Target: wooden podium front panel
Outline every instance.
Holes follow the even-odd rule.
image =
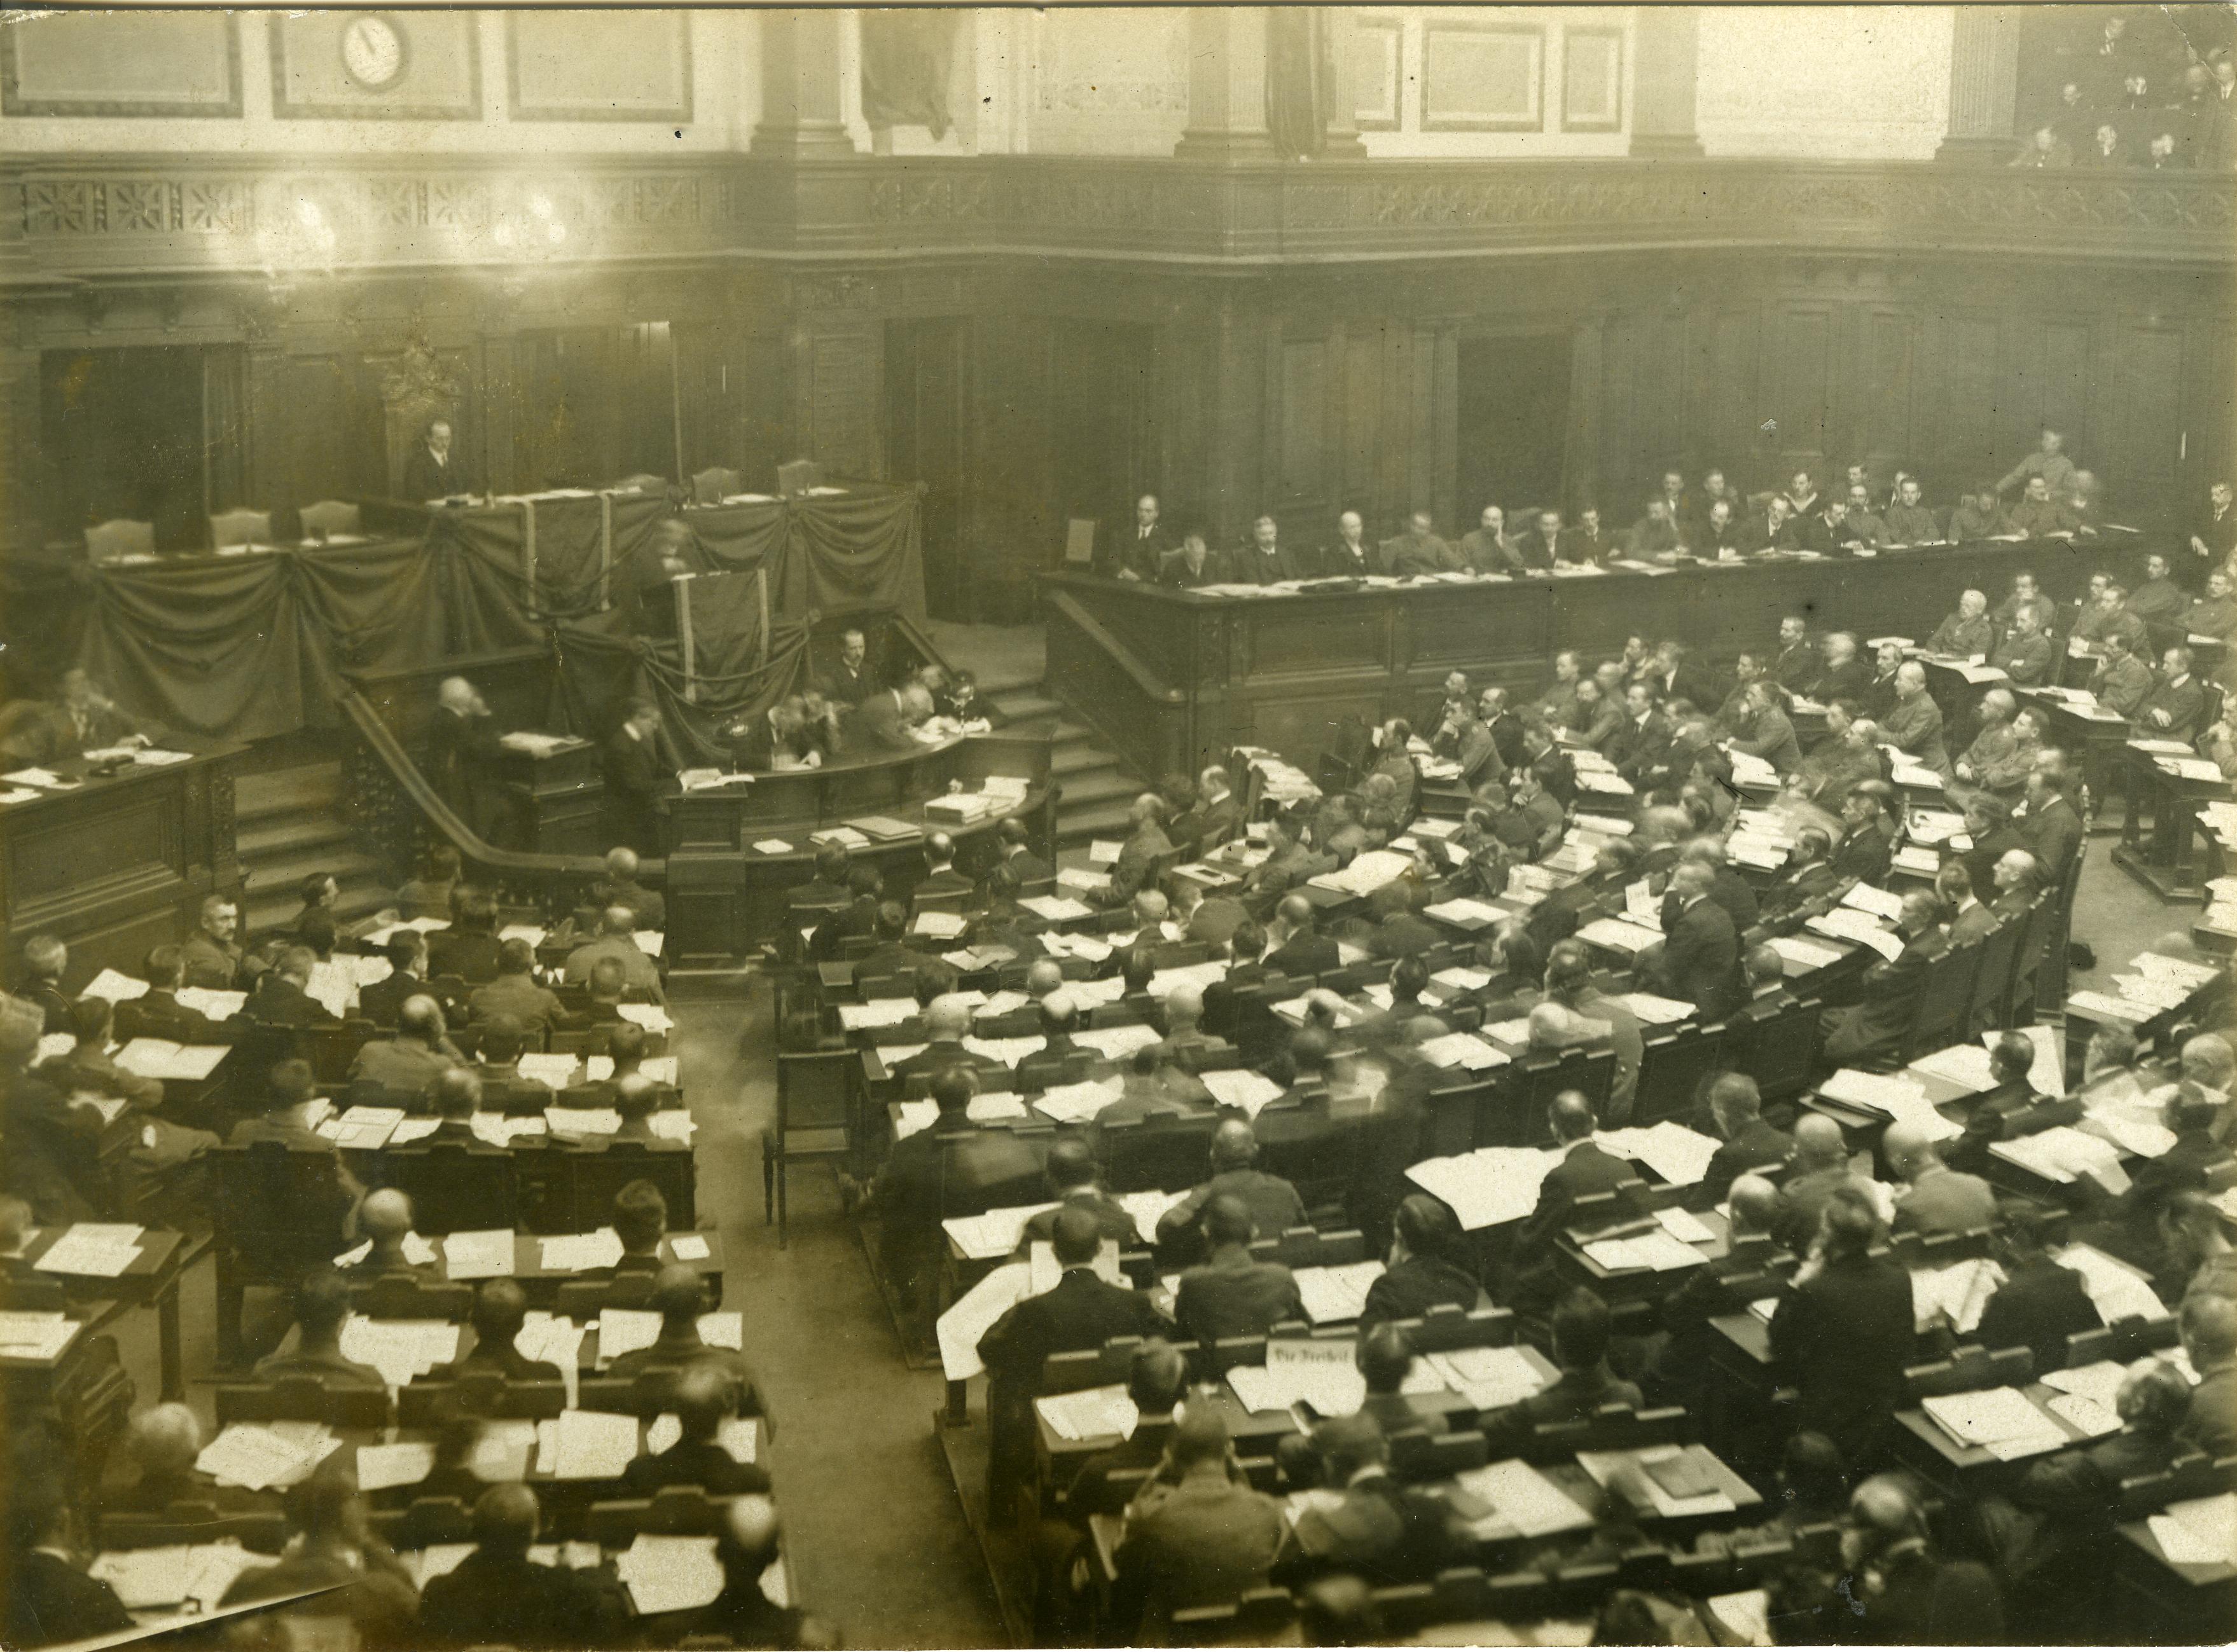
[[[165,767],[133,768],[109,779],[89,779],[78,789],[0,808],[0,918],[15,945],[34,933],[56,933],[72,949],[66,984],[72,990],[108,964],[136,976],[150,947],[179,940],[196,925],[200,901],[213,891],[233,892],[240,881],[235,850],[233,764],[238,751],[229,747]],[[66,779],[82,770],[82,763],[53,766]]]

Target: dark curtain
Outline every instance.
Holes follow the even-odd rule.
[[[1290,158],[1317,156],[1323,151],[1330,80],[1327,69],[1327,30],[1320,6],[1277,6],[1268,8],[1267,119],[1270,133],[1278,153]]]
[[[729,745],[716,737],[718,728],[735,719],[764,712],[800,681],[807,662],[808,631],[804,626],[785,623],[772,626],[767,663],[729,674],[684,676],[678,642],[648,640],[629,632],[620,614],[609,614],[578,622],[563,622],[555,628],[561,694],[569,724],[577,733],[601,740],[618,724],[633,700],[647,698],[660,708],[670,747],[683,767],[730,767]]]
[[[811,613],[855,607],[890,607],[921,622],[926,613],[917,495],[914,488],[900,488],[799,500],[791,505],[788,554],[774,596],[775,609],[789,617],[803,617]]]
[[[866,122],[874,128],[925,124],[934,140],[943,139],[952,122],[948,102],[948,85],[956,23],[955,13],[934,10],[865,10],[861,18],[862,107]]]

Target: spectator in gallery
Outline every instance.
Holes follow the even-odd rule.
[[[2053,124],[2046,123],[2037,127],[2008,165],[2016,169],[2062,169],[2070,168],[2074,162],[2073,151]]]

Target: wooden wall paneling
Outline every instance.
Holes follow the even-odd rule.
[[[1999,427],[1999,323],[1994,312],[1977,310],[1929,313],[1929,363],[1937,377],[1930,451],[1924,464],[1931,497],[1945,508],[1976,483],[2001,476],[1998,461],[2009,442]]]
[[[1618,530],[1626,529],[1638,517],[1639,420],[1635,398],[1640,323],[1636,314],[1620,311],[1610,316],[1601,335],[1601,375],[1594,393],[1601,409],[1597,498],[1605,524]],[[1524,505],[1544,502],[1517,501]]]
[[[1915,433],[1915,363],[1921,322],[1914,313],[1885,305],[1869,305],[1860,310],[1858,395],[1853,443],[1844,453],[1885,465],[1895,460],[1914,469],[1920,459]]]
[[[881,472],[881,330],[870,322],[851,320],[818,325],[803,330],[797,361],[795,395],[799,404],[795,426],[805,445],[805,456],[817,459],[829,474],[874,477]]]
[[[2069,452],[2085,456],[2097,448],[2105,434],[2092,403],[2092,325],[2085,314],[2072,318],[2045,318],[2036,324],[2041,394],[2035,427],[2024,434],[2030,442],[2038,435],[2040,426],[2046,424],[2064,432]]]
[[[1382,373],[1382,352],[1388,326],[1371,318],[1352,323],[1343,338],[1344,369],[1341,431],[1344,485],[1328,521],[1315,525],[1315,536],[1324,543],[1336,536],[1335,516],[1346,509],[1358,510],[1372,530],[1378,486],[1381,421],[1380,393]]]
[[[1744,489],[1759,484],[1752,457],[1763,438],[1759,428],[1765,417],[1760,391],[1761,312],[1759,306],[1742,309],[1721,309],[1710,319],[1705,329],[1704,352],[1709,381],[1705,431],[1708,443],[1700,460],[1700,469],[1720,468],[1728,471],[1728,482]]]
[[[2237,341],[2224,321],[2196,317],[2187,324],[2180,398],[2182,408],[2183,456],[2180,509],[2196,509],[2214,480],[2237,480]]]
[[[1605,425],[1601,391],[1605,379],[1606,319],[1594,315],[1574,328],[1572,349],[1571,386],[1563,451],[1563,509],[1572,516],[1587,504],[1598,504],[1604,483],[1601,468]]]
[[[1788,302],[1773,312],[1769,365],[1772,376],[1771,417],[1777,421],[1776,448],[1781,469],[1788,472],[1806,467],[1821,478],[1831,459],[1829,427],[1834,365],[1835,317],[1829,306]]]
[[[967,556],[987,577],[972,579],[978,617],[1014,623],[1030,615],[1030,574],[1060,562],[1066,525],[1054,510],[1055,482],[1047,415],[1054,354],[1053,326],[1044,319],[1026,315],[993,319],[973,330],[973,378],[980,392],[980,416],[973,421],[972,487],[967,509]]]
[[[521,409],[512,382],[517,365],[513,336],[498,316],[485,315],[474,343],[478,444],[469,454],[476,479],[485,491],[498,492],[525,490],[518,430]]]
[[[1442,532],[1455,541],[1475,524],[1480,506],[1472,510],[1463,505],[1456,496],[1455,479],[1458,462],[1459,335],[1456,326],[1440,326],[1434,338],[1435,360],[1432,418],[1434,425],[1431,501]]]
[[[2102,447],[2085,451],[2082,463],[2100,473],[2115,521],[2132,522],[2143,502],[2181,496],[2182,490],[2184,341],[2182,328],[2124,318],[2116,329],[2117,347]]]
[[[1436,372],[1440,352],[1440,340],[1434,329],[1415,327],[1409,339],[1407,418],[1403,444],[1409,460],[1403,493],[1393,514],[1393,531],[1403,527],[1415,509],[1428,509],[1435,515],[1438,487],[1435,433],[1438,411]],[[1436,517],[1448,531],[1451,524],[1448,517]]]
[[[1277,509],[1283,516],[1309,520],[1323,519],[1330,511],[1332,484],[1329,434],[1334,411],[1330,340],[1324,335],[1307,339],[1283,338],[1280,349],[1281,382],[1278,406],[1281,437],[1279,472],[1283,486]]]

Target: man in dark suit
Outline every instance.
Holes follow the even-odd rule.
[[[184,977],[181,949],[166,944],[151,950],[143,963],[142,977],[149,983],[148,991],[137,998],[121,1001],[115,1007],[115,1037],[122,1043],[144,1036],[186,1044],[207,1044],[230,1041],[230,1034],[201,1012],[179,1004],[175,996]]]
[[[1493,1413],[1481,1422],[1495,1460],[1521,1455],[1528,1449],[1534,1427],[1588,1417],[1603,1405],[1625,1405],[1636,1408],[1643,1403],[1641,1391],[1635,1384],[1615,1378],[1607,1358],[1612,1339],[1612,1316],[1606,1302],[1588,1288],[1578,1287],[1567,1293],[1554,1308],[1550,1323],[1553,1353],[1561,1373],[1554,1382],[1532,1397]]]
[[[498,909],[495,891],[485,885],[459,885],[452,895],[453,919],[449,928],[431,931],[428,939],[428,969],[433,976],[457,976],[470,984],[494,981],[501,959],[501,944],[497,936]],[[617,913],[628,931],[637,926],[633,914],[626,907],[610,907],[602,914],[601,924],[611,925]],[[631,986],[645,984],[644,972],[628,965]]]
[[[2023,1034],[2006,1033],[2000,1036],[1990,1050],[1991,1089],[1972,1100],[1963,1135],[1948,1148],[1943,1156],[1951,1168],[1978,1175],[1989,1170],[1990,1144],[2080,1122],[2082,1104],[2076,1099],[2045,1096],[2035,1089],[2030,1075],[2036,1050]]]
[[[426,775],[432,786],[469,829],[488,837],[498,813],[497,766],[500,754],[498,734],[489,708],[480,694],[464,677],[445,679],[439,689],[439,703],[428,723]]]
[[[1683,700],[1705,714],[1713,713],[1720,700],[1714,681],[1706,670],[1693,662],[1684,644],[1667,639],[1658,645],[1648,682],[1656,699],[1665,703]]]
[[[2028,847],[2041,865],[2047,885],[2056,889],[2073,856],[2079,851],[2083,834],[2080,815],[2065,791],[2063,763],[2048,753],[2038,758],[2027,780],[2025,829]]]
[[[851,628],[842,634],[840,657],[818,683],[827,701],[851,710],[870,696],[875,689],[867,656],[867,639],[861,629]]]
[[[977,1089],[970,1067],[954,1064],[939,1071],[930,1089],[939,1115],[934,1125],[895,1142],[867,1197],[881,1216],[881,1265],[905,1303],[912,1303],[938,1259],[944,1217],[980,1213],[1015,1193],[1013,1202],[1026,1202],[1041,1174],[1032,1151],[1011,1130],[983,1127],[968,1118],[968,1105]]]
[[[1775,1176],[1782,1173],[1795,1148],[1792,1137],[1762,1119],[1760,1096],[1755,1081],[1745,1073],[1720,1074],[1711,1085],[1709,1101],[1722,1141],[1711,1160],[1706,1175],[1695,1191],[1712,1202],[1723,1201],[1737,1177],[1751,1172]]]
[[[89,1576],[74,1559],[86,1549],[73,1495],[56,1476],[43,1471],[14,1486],[10,1511],[9,1583],[0,1613],[0,1639],[10,1647],[34,1648],[125,1632],[133,1629],[133,1621],[109,1583]]]
[[[267,972],[243,1008],[251,1019],[269,1026],[300,1027],[335,1024],[337,1017],[325,1006],[306,992],[317,958],[308,947],[289,946],[283,951],[275,967]]]
[[[1274,1234],[1306,1222],[1305,1208],[1295,1188],[1284,1179],[1254,1168],[1257,1142],[1251,1124],[1239,1118],[1228,1118],[1215,1129],[1211,1144],[1211,1177],[1158,1218],[1155,1238],[1161,1254],[1171,1254],[1200,1241],[1201,1214],[1213,1199],[1230,1193],[1240,1197],[1250,1214],[1255,1231]]]
[[[1004,1313],[980,1339],[978,1351],[987,1372],[990,1449],[988,1490],[992,1506],[1005,1512],[1030,1463],[1032,1446],[1032,1398],[1039,1392],[1044,1363],[1051,1353],[1099,1348],[1114,1337],[1159,1335],[1170,1327],[1145,1295],[1100,1279],[1094,1270],[1102,1235],[1094,1216],[1083,1209],[1060,1211],[1053,1228],[1051,1246],[1062,1274],[1055,1287],[1042,1295],[1028,1297]]]
[[[1386,542],[1379,548],[1385,571],[1400,578],[1417,577],[1444,572],[1462,570],[1466,563],[1455,547],[1434,532],[1432,514],[1427,510],[1411,512],[1407,531]]]
[[[432,419],[406,458],[398,497],[416,502],[451,497],[471,491],[462,457],[454,451],[452,425],[446,418]]]
[[[1798,833],[1785,869],[1759,902],[1759,918],[1767,928],[1795,927],[1811,912],[1830,904],[1833,892],[1843,882],[1830,863],[1830,842],[1824,830],[1806,826]]]
[[[1867,780],[1856,783],[1843,800],[1840,811],[1845,831],[1831,864],[1834,872],[1843,879],[1852,879],[1884,888],[1891,872],[1894,828],[1889,806],[1896,800],[1893,788],[1883,780]],[[1856,729],[1871,728],[1871,725],[1861,721],[1852,726]]]
[[[379,1028],[393,1028],[403,1002],[414,995],[433,995],[426,979],[429,948],[426,935],[418,930],[398,928],[382,950],[391,964],[391,973],[381,980],[366,984],[359,989],[358,1015]]]
[[[865,697],[845,720],[845,739],[848,749],[868,755],[917,750],[919,746],[911,731],[931,714],[930,695],[919,688],[911,686],[881,690]]]
[[[2194,657],[2189,648],[2179,646],[2168,648],[2162,657],[2162,668],[2155,685],[2137,707],[2132,723],[2139,738],[2188,742],[2194,740],[2204,719],[2204,693],[2193,674]]]
[[[1563,531],[1561,514],[1558,510],[1547,509],[1537,512],[1532,530],[1521,535],[1514,542],[1514,553],[1526,569],[1535,571],[1553,569],[1558,558],[1559,548]]]
[[[1264,585],[1314,578],[1319,571],[1316,562],[1306,551],[1278,543],[1278,526],[1271,515],[1260,515],[1253,524],[1251,543],[1233,552],[1228,561],[1231,581]]]
[[[1204,1229],[1209,1250],[1207,1260],[1182,1273],[1175,1296],[1175,1320],[1183,1335],[1207,1347],[1222,1338],[1263,1335],[1278,1323],[1304,1318],[1302,1299],[1290,1269],[1278,1263],[1256,1261],[1248,1247],[1257,1234],[1247,1205],[1235,1195],[1222,1195],[1211,1201],[1204,1213]]]
[[[972,880],[954,868],[956,850],[954,839],[947,832],[935,830],[927,833],[923,851],[927,869],[911,893],[912,906],[921,898],[962,897],[969,894],[973,887]]]
[[[2227,1296],[2192,1294],[2186,1297],[2178,1313],[2182,1344],[2199,1378],[2181,1434],[2186,1443],[2218,1460],[2237,1451],[2237,1302]]]
[[[611,837],[643,854],[659,854],[662,851],[662,789],[675,773],[675,766],[663,753],[660,712],[650,701],[638,701],[607,740],[602,752],[605,798]]]
[[[1800,615],[1789,615],[1781,619],[1778,648],[1768,665],[1768,675],[1790,693],[1801,693],[1815,679],[1821,667],[1818,651],[1809,639],[1806,621]]]
[[[1136,1643],[1145,1609],[1152,1603],[1165,1612],[1227,1603],[1263,1583],[1287,1529],[1281,1503],[1253,1488],[1235,1470],[1235,1454],[1225,1415],[1213,1406],[1185,1407],[1166,1438],[1159,1471],[1128,1507],[1122,1539],[1115,1555],[1110,1631],[1115,1643]]]
[[[1822,704],[1846,697],[1864,705],[1871,698],[1875,675],[1872,666],[1859,657],[1856,637],[1849,632],[1837,632],[1827,635],[1823,641],[1821,665],[1816,677],[1803,691]]]
[[[619,1582],[604,1570],[584,1570],[534,1562],[529,1557],[540,1527],[540,1510],[535,1493],[524,1484],[494,1485],[481,1494],[473,1507],[474,1549],[453,1570],[428,1580],[419,1602],[417,1628],[431,1642],[462,1646],[495,1641],[527,1649],[597,1644],[618,1632],[630,1614]]]
[[[1193,806],[1173,822],[1167,831],[1171,843],[1199,856],[1241,833],[1244,825],[1242,802],[1233,792],[1230,777],[1225,768],[1215,766],[1205,768],[1199,776],[1197,799]]]
[[[1340,1492],[1340,1501],[1311,1506],[1300,1512],[1283,1538],[1270,1574],[1277,1583],[1292,1589],[1334,1573],[1349,1573],[1376,1587],[1428,1580],[1457,1561],[1470,1548],[1448,1504],[1426,1491],[1401,1488],[1389,1472],[1389,1446],[1380,1426],[1368,1415],[1324,1420],[1314,1429],[1310,1440],[1325,1487]]]
[[[1134,520],[1123,530],[1107,537],[1093,560],[1094,571],[1105,576],[1155,584],[1165,556],[1174,548],[1171,535],[1160,521],[1160,502],[1155,494],[1145,493],[1137,499]]]
[[[1486,1300],[1468,1255],[1466,1239],[1451,1208],[1430,1195],[1416,1192],[1402,1198],[1393,1217],[1393,1238],[1385,1271],[1369,1287],[1359,1321],[1362,1336],[1381,1321],[1417,1318],[1434,1307],[1448,1304],[1469,1311]]]
[[[1009,869],[1021,885],[1053,876],[1053,868],[1032,848],[1030,828],[1025,819],[1013,816],[1004,819],[997,828],[1000,865]]]
[[[1797,1425],[1828,1435],[1851,1462],[1865,1460],[1903,1392],[1903,1370],[1912,1359],[1915,1325],[1910,1279],[1899,1264],[1870,1254],[1881,1229],[1870,1197],[1858,1188],[1844,1185],[1835,1189],[1825,1201],[1818,1250],[1798,1274],[1794,1289],[1775,1311],[1768,1329],[1772,1372],[1777,1381],[1800,1388]]]
[[[1904,944],[1896,959],[1876,962],[1864,975],[1860,1001],[1847,1009],[1827,1011],[1824,1058],[1831,1065],[1854,1065],[1888,1055],[1897,1048],[1910,1026],[1929,964],[1945,954],[1948,944],[1937,921],[1938,901],[1930,891],[1914,887],[1904,894],[1896,928]]]
[[[1111,1198],[1100,1185],[1099,1169],[1087,1141],[1076,1137],[1062,1137],[1049,1146],[1045,1168],[1048,1194],[1058,1201],[1055,1208],[1039,1211],[1026,1221],[1019,1246],[1019,1256],[1026,1255],[1033,1241],[1052,1241],[1056,1221],[1065,1209],[1084,1209],[1095,1220],[1099,1235],[1129,1247],[1137,1241],[1136,1222],[1131,1211]]]
[[[555,1364],[527,1359],[514,1344],[525,1323],[528,1303],[522,1287],[511,1278],[496,1278],[484,1282],[477,1292],[470,1316],[475,1336],[470,1351],[455,1360],[433,1367],[422,1380],[432,1384],[452,1382],[478,1372],[491,1372],[510,1382],[562,1382],[564,1375]]]
[[[631,1496],[649,1496],[669,1485],[696,1485],[714,1497],[769,1492],[772,1484],[768,1471],[757,1463],[740,1463],[720,1441],[721,1425],[730,1414],[736,1394],[721,1369],[709,1364],[687,1366],[674,1384],[673,1409],[680,1425],[677,1441],[663,1451],[632,1460],[622,1477]]]
[[[1639,963],[1653,992],[1694,1004],[1706,1020],[1719,1017],[1732,1001],[1737,984],[1739,938],[1730,912],[1712,898],[1714,878],[1712,869],[1697,860],[1682,860],[1672,876],[1671,892],[1674,905],[1665,903],[1665,940],[1660,951],[1643,954]]]
[[[1625,720],[1608,742],[1604,753],[1616,766],[1620,774],[1635,784],[1666,758],[1675,732],[1669,720],[1655,708],[1652,688],[1645,681],[1634,681],[1625,688]]]
[[[1311,902],[1301,893],[1284,895],[1277,910],[1277,919],[1288,931],[1287,938],[1264,961],[1266,967],[1295,979],[1307,980],[1340,967],[1341,961],[1337,944],[1333,939],[1316,932],[1316,912]]]
[[[1184,536],[1180,550],[1167,554],[1161,563],[1158,583],[1177,589],[1190,589],[1206,585],[1228,582],[1231,575],[1228,560],[1224,554],[1209,550],[1201,532],[1192,530]]]
[[[1357,511],[1345,510],[1339,515],[1337,537],[1321,550],[1318,570],[1321,576],[1360,578],[1382,572],[1374,550],[1364,543],[1363,519]]]
[[[1547,1109],[1548,1122],[1562,1158],[1547,1171],[1534,1208],[1518,1230],[1518,1255],[1541,1256],[1566,1226],[1577,1199],[1584,1195],[1610,1191],[1624,1181],[1639,1179],[1638,1168],[1629,1161],[1607,1153],[1592,1140],[1597,1122],[1590,1103],[1580,1091],[1561,1091]]]
[[[1090,1515],[1119,1513],[1127,1499],[1125,1491],[1112,1485],[1112,1473],[1137,1470],[1158,1470],[1163,1454],[1163,1442],[1155,1432],[1139,1426],[1127,1441],[1088,1457],[1064,1491],[1064,1512],[1076,1524],[1084,1528]],[[1161,1336],[1145,1339],[1131,1361],[1125,1390],[1143,1424],[1169,1418],[1184,1396],[1188,1386],[1186,1365],[1177,1349]]]
[[[1842,1557],[1846,1577],[1861,1580],[1861,1588],[1852,1586],[1856,1623],[1850,1632],[1867,1645],[2002,1644],[2007,1641],[2003,1607],[1995,1577],[1986,1566],[1970,1561],[1943,1561],[1933,1553],[1926,1515],[1907,1478],[1881,1474],[1865,1481],[1854,1492],[1843,1532]]]
[[[2067,1338],[2101,1327],[2103,1319],[2077,1273],[2059,1264],[2049,1254],[2044,1218],[2037,1207],[2016,1201],[2000,1209],[1996,1254],[2006,1275],[1985,1306],[1976,1330],[1967,1338],[1993,1350],[2023,1346],[2032,1350],[2037,1371],[2047,1371],[2065,1366]]]

